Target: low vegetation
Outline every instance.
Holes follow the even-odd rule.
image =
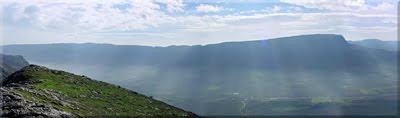
[[[92,80],[84,76],[78,76],[67,72],[52,70],[39,66],[31,65],[28,67],[24,68],[20,71],[12,75],[3,83],[4,85],[19,84],[24,86],[24,89],[14,89],[16,93],[22,95],[24,99],[43,104],[49,105],[53,108],[71,113],[77,116],[147,116],[168,117],[172,116],[177,117],[196,117],[194,114],[153,99],[135,92],[122,88],[118,86],[99,81]]]

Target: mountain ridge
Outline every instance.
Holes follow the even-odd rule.
[[[333,53],[337,54],[342,51],[349,48],[343,36],[330,34],[318,34],[314,35],[304,35],[278,38],[265,40],[238,42],[230,42],[200,46],[182,46],[162,47],[140,46],[122,46],[114,45],[92,44],[55,44],[33,45],[14,45],[4,46],[4,52],[12,54],[20,54],[28,58],[33,62],[41,61],[62,63],[69,60],[76,64],[85,63],[119,65],[123,63],[131,65],[140,64],[169,65],[195,66],[191,64],[204,65],[210,65],[203,63],[208,63],[214,61],[213,63],[221,62],[222,66],[237,64],[242,65],[247,63],[247,60],[241,57],[238,58],[234,55],[240,55],[254,57],[260,64],[263,59],[270,60],[265,53],[272,53],[268,55],[276,55],[282,53],[288,53],[283,55],[295,56],[300,58],[305,57],[297,54],[305,54],[311,57],[313,53],[323,54],[324,53]],[[41,55],[42,52],[53,56],[45,59],[34,55]],[[285,59],[291,63],[302,64],[298,62],[286,57],[275,57]],[[116,57],[121,57],[118,62],[109,61]],[[97,57],[96,61],[86,59],[86,58]],[[308,59],[299,59],[301,62],[308,61]],[[232,61],[223,61],[217,59],[228,59]],[[169,55],[174,55],[174,57],[166,57]],[[304,64],[311,64],[311,62],[307,62]],[[227,58],[220,57],[223,55],[227,57]],[[306,52],[297,52],[303,50]],[[80,60],[74,59],[80,57]],[[273,59],[272,61],[277,61],[277,59]],[[327,58],[328,60],[335,58]],[[229,64],[222,64],[224,63],[231,63]],[[268,66],[260,65],[266,67]]]
[[[123,45],[108,43],[96,43],[92,42],[76,43],[55,43],[37,44],[14,44],[0,45],[1,46],[14,46],[31,45],[102,45],[121,46],[134,46],[153,47],[157,48],[168,47],[184,47],[199,46],[203,46],[220,44],[227,43],[239,43],[254,42],[268,40],[277,40],[289,38],[293,38],[307,36],[328,36],[335,37],[335,36],[344,38],[342,35],[338,34],[306,34],[302,35],[288,36],[275,38],[263,39],[248,40],[240,41],[229,41],[216,43],[206,44],[202,44],[184,45],[177,45],[159,46],[141,45]]]
[[[376,49],[380,49],[390,51],[398,51],[398,47],[399,41],[385,41],[377,39],[363,39],[365,40],[353,41],[349,41],[349,43],[358,45],[369,48]]]

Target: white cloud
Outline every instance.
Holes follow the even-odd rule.
[[[183,0],[157,0],[157,2],[158,2],[166,4],[167,8],[167,11],[170,12],[183,12],[184,10],[185,3],[184,5]]]
[[[394,20],[398,18],[397,17],[396,15],[388,14],[367,14],[353,13],[335,12],[333,13],[269,13],[263,14],[245,15],[230,15],[220,16],[217,20],[221,22],[227,22],[244,20],[259,19],[267,17],[273,17],[277,16],[282,17],[291,17],[295,16],[298,17],[300,16],[305,18],[309,17],[308,18],[316,16],[347,16],[351,17],[368,18],[375,18],[384,19],[382,18]],[[324,20],[322,19],[317,19],[322,21]],[[344,20],[342,19],[336,19],[339,20]],[[281,21],[277,21],[275,22],[279,22]]]
[[[196,10],[199,12],[218,12],[223,10],[227,10],[225,8],[217,6],[202,4],[200,4],[200,5],[196,7]]]
[[[239,13],[235,13],[238,14],[250,13],[254,13],[259,11],[257,10],[249,10],[247,11],[240,11]]]
[[[5,25],[0,23],[4,39],[8,38],[13,40],[6,40],[6,43],[24,43],[79,42],[96,42],[107,43],[147,45],[197,44],[216,43],[224,41],[233,41],[266,38],[270,38],[310,33],[329,33],[342,34],[353,39],[369,38],[392,39],[396,37],[396,33],[397,15],[387,11],[397,8],[391,3],[382,2],[373,6],[364,4],[360,6],[357,1],[345,3],[345,1],[338,3],[336,1],[324,3],[319,2],[313,3],[303,3],[299,2],[295,4],[305,7],[291,6],[290,7],[274,5],[265,9],[267,12],[261,12],[253,9],[246,11],[235,10],[235,13],[219,14],[218,12],[225,10],[231,10],[222,6],[208,5],[204,3],[196,7],[197,12],[214,12],[214,15],[206,14],[198,15],[189,13],[189,11],[185,11],[185,6],[184,1],[180,0],[163,1],[159,0],[133,0],[119,1],[97,0],[77,1],[79,0],[58,0],[54,1],[36,0],[5,1],[0,0],[1,6],[5,6],[0,16],[7,16],[1,19],[6,19]],[[306,13],[302,11],[310,7],[331,10],[328,12],[316,12]],[[338,8],[331,8],[327,3],[331,3]],[[356,9],[369,9],[367,13]],[[349,11],[337,10],[340,8],[344,8]],[[30,37],[37,38],[41,40],[32,40]],[[288,10],[297,11],[287,13]],[[246,15],[243,13],[252,13]],[[319,4],[323,6],[313,5]]]
[[[281,7],[274,5],[273,7],[269,7],[265,9],[259,11],[265,12],[272,13],[274,13],[279,12],[281,9]]]
[[[386,2],[382,2],[382,3],[374,7],[370,7],[374,10],[383,11],[390,11],[395,12],[396,10],[396,6],[393,4],[388,3]]]
[[[273,6],[272,10],[275,12],[277,12],[281,10],[281,8],[280,7],[275,5],[276,6]]]
[[[235,14],[239,14],[252,13],[258,13],[262,12],[269,13],[276,13],[282,11],[282,9],[289,9],[288,11],[292,10],[299,11],[302,9],[299,7],[292,7],[294,6],[288,7],[282,7],[275,5],[274,6],[265,8],[266,9],[256,10],[240,11],[241,12]]]
[[[279,0],[282,2],[298,5],[303,6],[309,8],[327,9],[330,10],[357,10],[364,9],[366,5],[364,0]]]
[[[379,1],[381,2],[379,4],[375,5],[369,4],[364,0],[281,0],[279,1],[295,5],[303,6],[307,8],[313,8],[325,10],[328,10],[336,12],[341,11],[339,12],[366,13],[376,13],[374,14],[388,13],[395,14],[397,10],[396,7],[396,2]]]
[[[77,30],[82,31],[101,31],[105,30],[112,31],[141,30],[144,30],[150,27],[155,27],[167,22],[173,21],[171,17],[165,14],[161,9],[159,5],[151,1],[147,0],[114,1],[93,1],[87,2],[65,1],[61,0],[54,2],[40,1],[31,2],[22,0],[17,2],[10,2],[4,6],[8,8],[6,12],[11,12],[8,21],[17,23],[26,20],[32,21],[31,25],[43,27],[41,29],[52,30],[50,29],[73,31]],[[124,7],[118,7],[118,5],[126,6]],[[37,10],[29,10],[34,8]]]

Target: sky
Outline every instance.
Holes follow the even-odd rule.
[[[0,43],[4,45],[13,44],[36,44],[59,43],[108,43],[122,45],[141,45],[158,46],[181,45],[200,45],[232,41],[238,41],[257,40],[306,34],[341,34],[348,40],[376,39],[385,40],[397,40],[397,0],[50,0],[0,0]]]

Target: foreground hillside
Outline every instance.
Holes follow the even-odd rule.
[[[54,70],[39,66],[31,65],[9,76],[3,83],[3,87],[0,88],[0,96],[2,108],[0,111],[0,116],[11,117],[40,116],[48,116],[52,117],[57,116],[67,117],[86,116],[121,116],[172,117],[197,117],[196,115],[145,96],[138,93],[103,82],[92,80],[84,76],[78,76],[67,72]]]

